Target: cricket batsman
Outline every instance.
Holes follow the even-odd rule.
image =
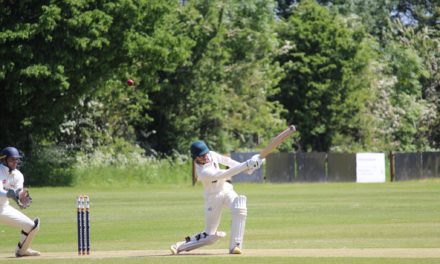
[[[21,212],[13,207],[9,203],[9,198],[15,201],[22,210],[28,207],[32,201],[27,189],[23,188],[24,180],[24,176],[17,168],[17,164],[19,163],[21,156],[18,150],[14,147],[7,147],[0,152],[0,223],[12,226],[20,229],[21,230],[19,242],[14,253],[16,257],[33,256],[39,256],[40,252],[31,249],[30,246],[33,239],[38,232],[40,224],[40,220],[36,218],[32,220]]]
[[[203,141],[197,141],[191,144],[190,149],[196,176],[202,183],[204,188],[205,206],[205,231],[185,238],[185,240],[172,245],[170,249],[173,254],[177,254],[183,251],[190,251],[203,246],[213,244],[222,237],[226,236],[225,232],[217,230],[220,223],[222,208],[227,207],[231,210],[232,222],[229,249],[229,254],[242,254],[244,233],[247,214],[246,199],[245,195],[238,195],[234,190],[230,180],[234,176],[245,171],[250,174],[261,166],[264,160],[260,158],[258,154],[243,163],[240,163],[226,156],[210,150]],[[229,167],[229,169],[224,169],[220,168],[220,164]]]

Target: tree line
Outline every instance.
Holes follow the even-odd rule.
[[[256,149],[289,124],[295,124],[299,131],[285,149],[299,151],[408,151],[438,149],[440,137],[440,120],[438,110],[440,103],[440,6],[437,0],[320,1],[258,0],[196,0],[192,1],[160,0],[106,0],[62,1],[45,0],[41,1],[3,1],[0,13],[0,146],[15,145],[31,155],[42,147],[52,146],[70,153],[92,153],[97,150],[119,153],[142,150],[146,155],[162,155],[187,154],[189,144],[196,139],[204,139],[213,149],[223,151]],[[136,85],[126,86],[127,79],[133,79]]]

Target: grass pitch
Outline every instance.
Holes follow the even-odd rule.
[[[40,231],[32,247],[48,255],[72,254],[61,261],[65,263],[154,263],[314,263],[440,263],[440,257],[429,255],[430,250],[438,252],[440,245],[440,181],[426,181],[373,184],[339,183],[309,184],[235,184],[235,191],[248,197],[248,218],[245,237],[245,248],[254,254],[238,256],[226,255],[229,236],[212,246],[194,251],[195,255],[167,256],[170,244],[187,236],[202,231],[204,225],[203,208],[203,190],[202,186],[170,185],[144,185],[132,188],[87,187],[77,188],[31,188],[34,203],[23,212],[31,218],[37,216],[42,220]],[[77,249],[76,230],[76,197],[80,194],[88,194],[91,198],[91,238],[92,254],[99,255],[93,258],[74,256]],[[19,231],[1,224],[0,229],[0,262],[60,263],[60,258],[12,258]],[[319,254],[324,250],[403,249],[413,250],[421,248],[422,255],[414,257],[386,256],[332,256]],[[160,254],[135,254],[131,256],[104,257],[106,251],[134,251],[149,250]],[[264,251],[282,252],[286,251],[316,249],[316,255],[265,255]],[[225,208],[220,229],[230,233],[230,212]]]

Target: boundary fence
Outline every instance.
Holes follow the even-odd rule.
[[[289,153],[281,152],[279,153],[273,153],[268,156],[265,163],[261,168],[250,175],[243,173],[233,177],[233,182],[262,182],[279,183],[312,182],[357,182],[357,161],[356,157],[357,153],[326,153],[322,152],[300,153]],[[388,181],[396,181],[415,180],[429,178],[440,178],[440,152],[395,153],[391,152],[384,156]],[[234,152],[230,156],[237,161],[244,161],[258,153],[252,152],[240,153]]]
[[[398,181],[413,180],[431,178],[440,178],[440,152],[418,152],[416,153],[391,153],[392,159],[393,162],[389,163],[394,166],[390,169],[391,175],[391,181]]]

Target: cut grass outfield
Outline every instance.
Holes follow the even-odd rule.
[[[395,183],[371,184],[339,183],[335,184],[235,184],[236,192],[248,196],[248,217],[245,239],[245,249],[327,249],[398,248],[440,248],[440,180]],[[143,250],[162,250],[166,253],[171,243],[202,230],[204,225],[203,210],[203,191],[201,186],[171,185],[144,185],[133,188],[88,187],[74,188],[31,188],[31,194],[34,200],[32,207],[23,211],[30,217],[39,216],[42,223],[40,231],[33,247],[43,252],[76,252],[76,195],[84,193],[91,196],[91,237],[92,251]],[[64,263],[168,263],[354,263],[440,263],[440,258],[426,258],[410,259],[394,258],[310,257],[259,257],[242,255],[217,258],[202,256],[180,256],[174,257],[158,256],[94,259],[71,258],[61,260]],[[0,254],[12,253],[19,233],[12,228],[1,225]],[[229,232],[230,214],[228,210],[224,210],[220,229]],[[216,244],[207,248],[227,251],[229,236]],[[59,263],[60,259],[32,259],[32,263]],[[12,261],[4,258],[0,261]],[[20,259],[25,262],[31,259]]]

